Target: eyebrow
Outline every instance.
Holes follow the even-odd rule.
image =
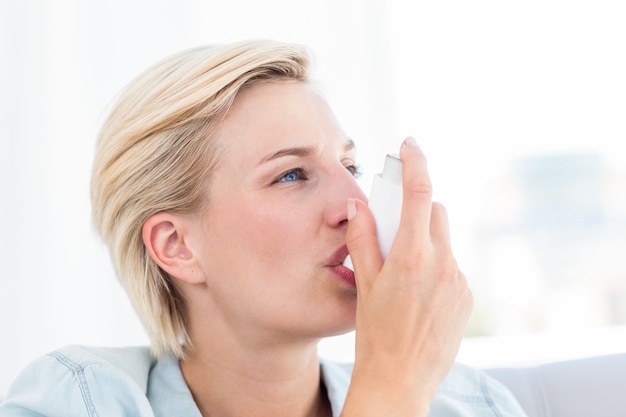
[[[303,158],[311,155],[316,152],[316,148],[312,146],[303,146],[301,147],[291,147],[282,149],[270,154],[266,156],[260,161],[259,165],[282,157],[289,156],[294,156]],[[350,139],[345,142],[344,151],[347,152],[357,148],[353,140]]]

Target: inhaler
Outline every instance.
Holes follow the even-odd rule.
[[[374,177],[373,183],[368,205],[374,217],[376,223],[377,237],[381,253],[383,260],[387,258],[392,244],[399,227],[402,202],[402,164],[398,155],[394,154],[388,154],[385,160],[383,172]]]
[[[375,175],[373,182],[368,205],[374,217],[376,224],[377,237],[380,250],[383,260],[387,258],[400,223],[400,219],[402,202],[402,164],[398,154],[387,154],[382,173]],[[351,269],[354,269],[349,255],[344,264]]]

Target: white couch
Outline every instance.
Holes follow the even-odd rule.
[[[626,353],[550,363],[532,367],[517,367],[486,369],[485,371],[508,387],[530,417],[626,417]]]

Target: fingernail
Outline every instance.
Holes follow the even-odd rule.
[[[415,147],[415,148],[419,147],[414,137],[407,137],[404,142],[403,144],[406,146],[408,146]]]
[[[348,220],[352,220],[355,217],[357,213],[357,209],[355,200],[351,198],[347,199],[347,214]]]

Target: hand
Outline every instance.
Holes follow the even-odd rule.
[[[357,284],[356,355],[352,382],[343,415],[409,416],[426,415],[430,401],[454,362],[472,307],[473,301],[465,277],[459,270],[451,251],[446,211],[442,205],[432,202],[432,188],[427,169],[425,156],[410,137],[403,143],[400,154],[403,164],[403,202],[400,226],[387,260],[383,263],[377,244],[374,220],[364,201],[348,200],[349,223],[346,240],[354,266]]]

